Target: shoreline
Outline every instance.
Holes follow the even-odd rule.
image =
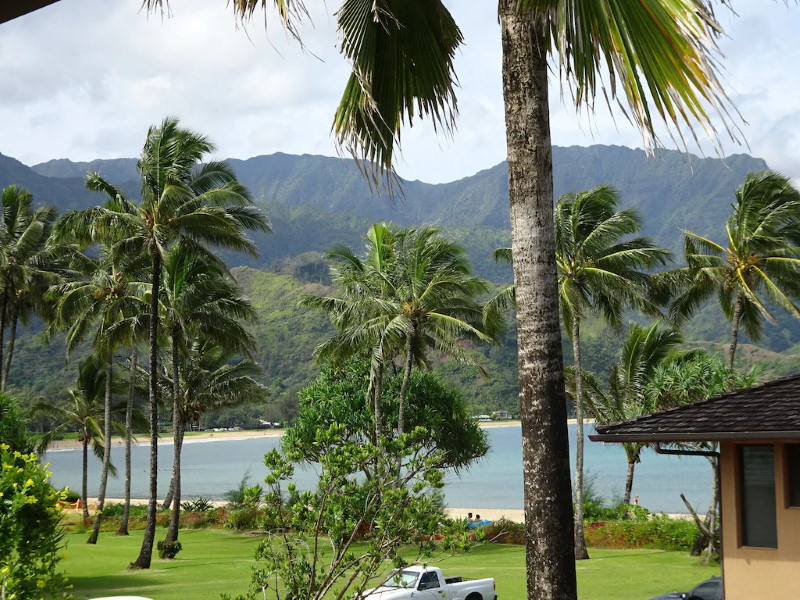
[[[466,519],[470,512],[476,517],[479,515],[482,519],[490,521],[496,521],[503,518],[516,523],[524,523],[524,509],[502,508],[503,509],[447,507],[444,509],[447,517],[454,519]],[[669,513],[666,515],[672,519],[678,519],[691,520],[692,516],[687,513]],[[131,505],[147,506],[148,500],[141,498],[131,498]],[[125,500],[121,498],[107,498],[105,503],[112,504],[122,504]],[[97,498],[89,498],[88,504],[91,511],[96,509]],[[226,506],[227,502],[215,500],[210,503],[216,507]],[[69,509],[72,510],[81,510],[79,509]]]
[[[284,429],[265,429],[263,430],[214,431],[188,432],[184,440],[184,444],[203,442],[226,441],[238,441],[256,438],[271,438],[283,436]],[[57,440],[50,443],[47,451],[60,451],[80,449],[82,444],[76,440]],[[520,420],[510,420],[506,421],[480,422],[481,429],[489,429],[505,427],[517,427],[521,425]],[[158,445],[172,445],[173,441],[170,434],[163,434],[159,439]],[[143,435],[132,443],[137,446],[149,446],[149,439],[144,439]],[[115,435],[112,439],[112,446],[124,446],[124,438]],[[567,425],[576,425],[575,419],[567,419]],[[584,423],[593,423],[593,420],[585,420]]]

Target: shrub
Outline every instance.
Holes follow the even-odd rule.
[[[37,456],[14,451],[6,444],[0,444],[0,496],[3,500],[0,504],[0,598],[37,598],[58,596],[66,586],[66,581],[62,573],[56,572],[63,543],[64,532],[61,523],[61,511],[56,505],[62,498],[62,493],[49,484],[49,473],[39,464]]]
[[[64,501],[71,503],[77,502],[81,497],[79,493],[71,490],[68,485],[62,490],[63,500]]]
[[[179,541],[169,542],[165,540],[160,540],[157,544],[157,548],[160,558],[165,559],[174,559],[182,549],[182,545]]]
[[[186,511],[193,512],[206,512],[211,511],[214,507],[211,500],[200,496],[199,498],[181,503],[181,508]]]
[[[238,530],[254,530],[264,528],[264,511],[255,506],[251,506],[231,511],[226,522],[226,526]]]
[[[697,533],[695,525],[691,522],[681,519],[671,519],[665,515],[655,515],[648,519],[639,521],[628,520],[591,523],[587,526],[585,531],[587,545],[596,547],[620,549],[625,548],[649,548],[667,550],[691,550]]]
[[[525,544],[525,535],[526,531],[525,524],[512,521],[505,518],[501,518],[488,525],[481,528],[483,532],[485,540],[490,542],[514,544]]]

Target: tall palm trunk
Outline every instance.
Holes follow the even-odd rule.
[[[411,336],[409,336],[406,342],[406,358],[398,405],[398,434],[404,433],[405,429],[405,403],[412,370],[413,361]]]
[[[7,384],[12,362],[14,352],[18,320],[18,310],[16,304],[12,307],[10,335],[8,345],[8,351],[4,368],[2,374],[2,378],[0,382],[0,391],[5,391]]]
[[[731,382],[732,380],[735,357],[738,341],[738,331],[742,316],[744,300],[742,296],[738,293],[737,297],[732,320],[731,339],[728,354],[728,367],[731,374]]]
[[[584,493],[584,450],[583,405],[583,385],[580,340],[580,319],[578,315],[573,315],[572,328],[572,341],[575,375],[575,390],[576,444],[574,500],[575,498],[574,531],[575,560],[583,560],[589,558],[584,535],[584,513],[583,509]]]
[[[625,488],[623,499],[623,504],[630,504],[635,470],[635,466],[636,462],[630,457],[628,457]]]
[[[111,444],[112,422],[112,411],[113,357],[113,353],[109,353],[105,384],[104,415],[104,451],[102,465],[100,484],[98,494],[98,501],[93,528],[87,543],[92,544],[96,544],[99,534],[106,493],[112,443]]]
[[[8,283],[4,284],[2,297],[0,300],[0,370],[4,364],[3,357],[4,359],[5,330],[7,322],[6,317],[8,305]]]
[[[155,247],[152,252],[152,283],[150,313],[150,320],[149,343],[150,348],[149,365],[150,443],[150,470],[148,507],[146,524],[140,553],[136,560],[131,564],[131,568],[140,568],[145,569],[150,567],[155,537],[157,504],[158,448],[158,389],[157,385],[158,369],[158,333],[159,317],[158,313],[161,276],[161,256]]]
[[[136,374],[138,358],[136,344],[134,343],[131,353],[130,364],[130,379],[125,421],[125,487],[123,512],[119,528],[117,532],[118,535],[129,535],[128,526],[130,514],[131,486],[131,458],[132,424],[133,402],[134,398]]]
[[[526,532],[526,563],[528,599],[551,598],[573,600],[577,597],[574,546],[568,533],[573,525],[568,438],[559,317],[553,210],[552,152],[549,125],[548,92],[547,36],[541,25],[535,28],[530,13],[520,11],[515,0],[500,0],[499,9],[502,32],[503,64],[503,85],[507,139],[513,264],[516,287],[518,342],[518,370],[521,418]]]
[[[173,432],[174,436],[172,478],[172,508],[169,526],[166,538],[166,542],[174,542],[178,540],[180,513],[181,489],[181,453],[183,437],[183,412],[181,408],[180,376],[179,365],[179,352],[178,335],[173,330],[172,335],[172,366],[173,388]]]
[[[82,446],[82,487],[81,491],[82,513],[84,524],[88,523],[90,518],[88,510],[88,448],[90,441],[88,431],[84,428]]]
[[[383,365],[382,362],[377,368],[373,378],[373,395],[375,422],[375,443],[379,445],[382,435],[383,426],[382,423],[383,420],[382,413],[381,399],[382,391]]]

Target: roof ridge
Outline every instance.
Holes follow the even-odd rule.
[[[728,399],[732,396],[740,395],[745,392],[752,392],[794,380],[800,380],[800,374],[795,374],[782,377],[752,386],[722,393],[692,403],[684,404],[631,419],[622,420],[594,427],[597,430],[614,427],[623,424],[631,424],[644,422],[650,419],[677,412],[693,409],[699,406]]]

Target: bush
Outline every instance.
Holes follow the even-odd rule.
[[[655,515],[648,519],[640,521],[627,520],[623,521],[612,521],[592,523],[586,527],[585,532],[587,545],[595,547],[618,549],[627,548],[648,548],[665,550],[690,551],[697,533],[694,523],[681,519],[671,519],[665,515]]]
[[[71,503],[77,502],[81,497],[79,493],[71,490],[67,485],[61,492],[63,497],[63,501]]]
[[[62,498],[62,493],[49,484],[49,474],[40,464],[36,455],[14,451],[6,444],[0,444],[0,499],[0,598],[38,598],[59,596],[67,584],[62,573],[56,572],[63,543],[64,533],[61,523],[61,511],[56,505]]]
[[[499,543],[518,544],[525,544],[525,537],[526,531],[525,524],[512,521],[505,518],[501,518],[488,525],[481,528],[483,532],[484,538],[487,541]]]
[[[621,503],[615,506],[606,506],[594,499],[584,503],[584,520],[589,522],[600,521],[619,521],[623,520],[644,521],[651,515],[650,511],[643,507],[638,505],[626,504]]]
[[[200,496],[199,498],[181,503],[181,508],[186,511],[191,512],[207,512],[213,510],[214,506],[211,500]]]
[[[124,507],[124,503],[109,503],[104,506],[103,513],[103,517],[120,517],[123,515]],[[129,513],[131,517],[140,516],[146,516],[147,512],[147,505],[139,505],[131,504]]]
[[[261,529],[265,526],[264,511],[257,507],[252,506],[230,511],[225,526],[238,530],[252,530]]]
[[[172,542],[168,542],[165,540],[160,540],[157,544],[157,548],[160,558],[165,559],[174,559],[182,549],[182,544],[178,541]]]

